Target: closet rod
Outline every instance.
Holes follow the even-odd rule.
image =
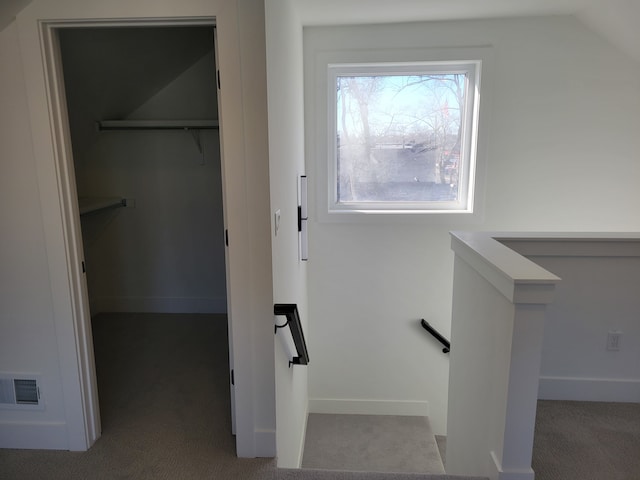
[[[191,130],[216,129],[220,128],[217,120],[103,120],[96,122],[98,131],[111,130]]]

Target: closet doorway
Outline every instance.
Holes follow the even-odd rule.
[[[89,307],[92,318],[115,314],[136,323],[136,313],[148,320],[154,316],[173,317],[183,323],[209,314],[213,321],[227,321],[227,280],[221,151],[218,124],[218,92],[216,85],[215,31],[214,25],[61,27],[57,31],[73,157],[74,173],[69,175],[77,190]],[[231,406],[233,422],[233,393],[231,389]],[[121,334],[128,335],[126,325]],[[145,340],[158,335],[146,335]]]

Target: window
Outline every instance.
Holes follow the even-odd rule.
[[[475,158],[479,104],[480,61],[465,61],[447,62],[430,62],[353,64],[328,64],[329,170],[329,213],[385,213],[404,212],[415,213],[460,212],[471,213],[473,209]]]

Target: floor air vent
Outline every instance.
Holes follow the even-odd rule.
[[[40,396],[40,392],[38,384],[38,378],[31,376],[26,377],[20,374],[21,379],[15,376],[0,375],[0,408],[43,408]]]

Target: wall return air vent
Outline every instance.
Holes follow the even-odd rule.
[[[12,375],[1,374],[0,377],[0,408],[21,409],[43,409],[44,407],[40,393],[39,380],[36,376]]]

